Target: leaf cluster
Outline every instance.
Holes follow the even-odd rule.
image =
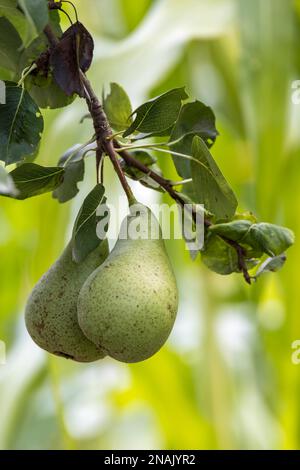
[[[149,100],[133,110],[128,96],[120,85],[112,83],[108,94],[103,93],[102,105],[113,133],[113,142],[122,170],[127,177],[155,190],[168,192],[178,202],[189,202],[196,210],[201,204],[205,211],[205,242],[201,254],[203,262],[210,269],[222,275],[255,269],[253,276],[260,276],[263,272],[280,270],[285,260],[285,252],[294,242],[293,233],[288,229],[267,223],[258,223],[252,216],[237,213],[238,202],[235,193],[213,157],[211,150],[218,136],[214,111],[199,100],[193,101],[183,87],[174,89]],[[60,157],[56,167],[43,167],[34,162],[37,157],[43,129],[43,120],[40,108],[55,108],[69,105],[76,96],[87,97],[81,76],[91,66],[93,55],[93,39],[84,26],[77,21],[63,33],[60,27],[59,15],[56,9],[49,11],[47,0],[0,0],[0,74],[10,79],[5,81],[6,102],[0,105],[0,160],[11,169],[7,172],[4,166],[0,166],[0,195],[21,200],[49,192],[61,203],[69,201],[76,196],[79,190],[78,185],[84,178],[86,156],[95,155],[97,147],[96,137],[92,134],[89,142],[73,146]],[[100,204],[106,204],[104,184],[97,184],[87,196],[78,214],[73,231],[73,259],[80,263],[101,241],[96,234],[97,225],[101,218],[97,211]],[[158,153],[172,159],[180,181],[172,182],[165,176],[157,158]],[[43,29],[48,25],[56,35],[50,45]],[[130,155],[131,163],[124,157]]]

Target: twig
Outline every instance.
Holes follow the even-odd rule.
[[[251,284],[251,277],[249,274],[246,263],[245,258],[245,251],[243,247],[236,242],[227,238],[228,237],[221,236],[222,239],[236,250],[238,258],[238,265],[240,270],[243,274],[245,280],[250,286]]]
[[[86,114],[82,116],[79,122],[81,124],[87,119],[91,119],[91,115],[90,113],[86,113]]]
[[[183,205],[184,201],[180,196],[180,194],[174,190],[172,186],[170,181],[165,179],[142,163],[134,158],[127,150],[120,150],[120,155],[128,165],[132,166],[136,168],[142,172],[146,174],[162,187],[167,193],[169,193],[172,198],[180,204]],[[115,139],[114,144],[117,149],[121,148],[119,143]]]
[[[107,118],[102,106],[89,81],[83,72],[80,71],[81,80],[85,90],[86,99],[93,121],[96,136],[97,146],[96,156],[97,164],[97,174],[99,174],[99,169],[104,152],[109,156],[125,192],[130,205],[137,201],[136,200],[128,183],[122,169],[114,148],[112,140],[110,139],[112,132]]]
[[[76,19],[77,24],[78,22],[78,15],[77,10],[74,4],[69,0],[62,0],[61,3],[67,3],[71,5],[74,11]]]
[[[178,192],[173,189],[172,182],[162,177],[137,160],[114,139],[111,138],[113,134],[107,118],[102,106],[89,81],[83,72],[80,69],[80,76],[85,92],[85,98],[92,118],[96,136],[97,148],[96,153],[97,179],[99,182],[99,170],[104,153],[108,155],[114,167],[128,199],[129,204],[136,202],[133,194],[124,174],[117,156],[116,149],[127,164],[138,169],[150,177],[156,182],[178,203],[184,207],[185,202]],[[245,281],[251,285],[251,278],[248,272],[245,259],[245,251],[237,242],[221,236],[222,239],[236,250],[238,259],[239,268],[243,274]],[[55,46],[58,41],[49,24],[44,29],[45,36],[46,35],[51,46]],[[212,224],[209,220],[205,219],[204,223],[207,228]],[[193,211],[193,218],[197,213]]]
[[[97,183],[99,183],[99,171],[104,151],[103,143],[107,137],[111,133],[107,121],[106,116],[103,116],[101,104],[96,96],[90,83],[83,72],[80,70],[80,78],[82,82],[83,86],[85,90],[85,97],[90,113],[92,117],[95,131],[97,145],[96,154],[96,165]]]
[[[131,205],[137,202],[127,181],[121,166],[114,148],[113,142],[110,140],[106,142],[106,151],[112,162],[116,172],[117,172],[120,181],[126,194],[128,199],[129,205]]]
[[[134,167],[150,177],[156,182],[178,203],[182,206],[184,206],[185,202],[178,192],[173,189],[172,182],[162,177],[139,161],[132,157],[129,152],[125,150],[121,150],[120,153],[121,156],[127,164]],[[245,259],[245,252],[244,248],[235,241],[231,240],[224,236],[220,236],[227,244],[233,247],[236,251],[238,259],[238,265],[240,270],[243,274],[245,281],[249,284],[251,284],[251,276],[249,275]],[[211,220],[205,219],[204,222],[206,228],[209,228],[212,224]],[[120,148],[119,142],[114,141],[116,147]],[[194,220],[195,220],[196,214],[195,210],[193,213]]]
[[[48,2],[48,6],[49,10],[56,10],[60,9],[62,5],[62,1],[55,1],[49,0]]]
[[[44,29],[44,33],[46,36],[50,45],[51,46],[53,47],[57,45],[59,41],[55,34],[54,33],[50,25],[48,23]]]
[[[60,11],[65,14],[69,21],[71,26],[73,25],[73,24],[72,20],[70,16],[63,8],[59,8],[59,12]]]
[[[32,65],[25,68],[22,72],[21,77],[18,83],[18,86],[24,86],[24,81],[26,80],[27,76],[31,74],[31,72],[38,68],[36,63],[33,63]]]
[[[133,204],[136,200],[128,183],[124,174],[117,156],[111,139],[112,131],[102,105],[94,91],[90,82],[82,70],[79,70],[81,81],[85,91],[85,99],[90,113],[92,117],[95,131],[97,145],[96,156],[96,160],[97,182],[99,182],[99,171],[103,156],[104,153],[108,155],[114,167],[117,174],[128,199],[129,204]],[[53,47],[57,45],[58,40],[49,24],[44,28],[44,32],[51,46]]]

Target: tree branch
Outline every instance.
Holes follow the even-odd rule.
[[[101,103],[96,95],[90,82],[82,71],[83,70],[79,70],[80,74],[80,78],[85,92],[85,98],[90,114],[92,118],[95,132],[97,145],[96,154],[96,162],[97,184],[100,180],[99,175],[99,171],[104,153],[108,155],[111,160],[117,174],[129,201],[129,204],[136,202],[133,194],[124,174],[115,152],[111,139],[112,132]],[[49,23],[44,29],[44,33],[48,40],[51,47],[55,47],[59,41],[55,35]]]
[[[48,6],[49,10],[59,10],[62,6],[62,1],[48,0]]]
[[[57,45],[59,41],[59,40],[54,33],[50,25],[48,23],[44,29],[44,33],[46,36],[51,47],[53,47]]]
[[[139,161],[134,158],[127,150],[123,150],[119,152],[121,156],[128,165],[134,167],[153,179],[156,182],[178,203],[184,208],[185,202],[178,192],[174,190],[170,181],[162,177]],[[244,248],[235,241],[231,240],[226,237],[220,236],[227,244],[233,247],[236,251],[238,259],[238,265],[240,270],[243,274],[245,281],[249,284],[251,284],[251,276],[249,275],[245,259],[245,252]],[[211,220],[205,219],[204,224],[208,228],[212,225]],[[116,148],[120,148],[120,145],[115,139],[114,144]],[[196,218],[196,213],[194,210],[193,213],[194,221]]]
[[[150,169],[142,163],[134,158],[127,150],[123,150],[119,152],[120,155],[128,165],[132,166],[139,170],[151,178],[157,183],[177,202],[182,205],[184,205],[184,200],[181,198],[179,193],[173,189],[170,181],[162,177],[158,174]],[[114,145],[117,149],[121,147],[119,143],[114,139]]]
[[[92,117],[96,136],[97,148],[96,154],[97,164],[97,175],[99,175],[99,169],[104,153],[108,155],[113,165],[121,183],[128,199],[130,205],[136,202],[136,200],[128,183],[124,174],[117,156],[111,139],[112,131],[102,105],[94,91],[90,82],[82,71],[80,71],[80,77],[85,90],[86,100],[90,113]]]
[[[243,274],[245,280],[250,286],[251,284],[251,277],[249,274],[245,259],[245,252],[244,248],[235,241],[228,239],[227,237],[221,236],[222,239],[236,250],[238,259],[238,265],[240,270]]]
[[[108,155],[112,163],[120,181],[126,194],[130,205],[136,202],[136,201],[119,162],[116,151],[120,146],[117,141],[112,139],[112,131],[100,101],[95,93],[91,84],[84,73],[80,69],[80,76],[85,92],[85,97],[89,111],[92,117],[96,136],[97,146],[96,155],[97,177],[97,181],[99,181],[99,170],[104,153]],[[151,178],[161,186],[172,198],[184,208],[185,201],[173,187],[170,181],[162,177],[137,160],[126,150],[119,151],[121,156],[127,164],[136,168]],[[225,237],[221,237],[224,241],[235,249],[238,257],[239,268],[243,274],[245,281],[251,285],[251,278],[248,272],[245,259],[245,251],[238,243]],[[59,41],[53,32],[51,26],[47,25],[44,30],[46,36],[51,47],[56,46]],[[205,219],[204,223],[207,228],[211,225],[210,221]],[[194,219],[197,212],[193,212]]]

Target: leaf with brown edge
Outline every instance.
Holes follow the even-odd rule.
[[[94,43],[92,37],[85,27],[80,23],[78,22],[74,24],[64,32],[57,45],[51,49],[50,58],[50,63],[53,70],[53,75],[57,83],[66,94],[69,96],[76,92],[79,96],[84,97],[84,88],[81,81],[80,74],[80,68],[84,73],[89,69],[93,58]]]

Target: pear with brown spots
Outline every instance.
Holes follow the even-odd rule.
[[[27,330],[37,345],[50,353],[80,362],[91,362],[102,358],[106,355],[101,349],[86,338],[78,325],[77,312],[77,300],[81,287],[88,277],[105,259],[109,253],[107,240],[105,240],[79,264],[75,263],[72,258],[72,247],[70,242],[61,256],[35,286],[30,296],[26,307],[25,318]]]
[[[104,350],[106,354],[120,361],[130,363],[142,361],[150,357],[160,349],[166,341],[172,329],[176,316],[178,304],[178,299],[176,282],[165,248],[159,224],[157,220],[149,209],[141,204],[136,204],[130,208],[130,214],[122,223],[119,237],[113,250],[104,263],[92,273],[82,287],[78,300],[78,313],[79,325],[86,336],[98,347]]]

